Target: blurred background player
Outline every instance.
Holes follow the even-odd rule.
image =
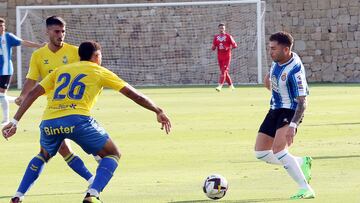
[[[168,134],[171,128],[171,124],[169,119],[163,111],[158,107],[148,98],[136,90],[120,78],[114,73],[100,65],[102,60],[101,49],[98,43],[89,41],[81,44],[79,48],[80,61],[72,64],[66,65],[56,69],[37,85],[31,91],[25,98],[15,115],[13,120],[7,125],[2,130],[4,138],[8,138],[16,133],[16,125],[23,115],[35,100],[40,96],[47,93],[48,97],[48,102],[40,126],[41,137],[40,139],[41,149],[40,153],[31,160],[21,183],[28,182],[34,182],[39,176],[44,165],[51,157],[55,156],[62,142],[66,138],[71,139],[81,146],[85,152],[102,157],[97,169],[94,181],[82,203],[100,203],[99,194],[105,187],[112,177],[118,165],[118,161],[120,158],[120,152],[105,130],[90,116],[90,111],[94,104],[101,90],[105,87],[118,91],[141,106],[156,113],[157,121],[162,124],[161,128]],[[11,201],[11,203],[20,202],[21,198],[16,196]],[[67,108],[56,109],[59,105],[66,106]]]
[[[78,53],[78,47],[68,44],[64,42],[66,27],[66,22],[61,18],[57,16],[51,16],[46,19],[46,25],[47,35],[49,39],[48,43],[44,46],[33,52],[30,62],[29,69],[24,85],[20,95],[15,102],[20,106],[24,98],[35,85],[36,85],[39,78],[44,78],[58,67],[63,65],[72,63],[80,60]],[[94,178],[93,176],[83,163],[79,156],[75,155],[71,148],[70,141],[65,139],[59,149],[59,152],[67,163],[70,168],[91,184]],[[18,192],[18,196],[23,196],[27,188],[20,185]]]
[[[308,94],[308,87],[306,79],[305,70],[301,60],[297,54],[291,51],[294,41],[291,35],[285,32],[278,32],[270,36],[269,48],[271,57],[273,61],[270,71],[265,78],[265,85],[272,93],[272,97],[270,103],[271,107],[263,122],[260,127],[255,144],[255,152],[257,159],[264,161],[270,164],[275,164],[282,165],[293,179],[299,185],[299,191],[290,199],[305,199],[314,198],[315,194],[309,183],[311,176],[311,157],[297,157],[292,155],[288,150],[293,141],[298,126],[302,120],[306,106],[306,97]]]
[[[27,40],[23,40],[19,38],[13,34],[8,32],[5,32],[6,28],[6,21],[4,18],[0,18],[0,39],[1,43],[0,50],[0,101],[3,114],[3,118],[0,125],[6,125],[9,121],[9,101],[14,102],[14,97],[7,96],[6,93],[9,86],[11,79],[12,74],[13,76],[13,64],[11,59],[12,57],[12,47],[23,45],[27,47],[34,48],[38,48],[42,46],[42,45]]]
[[[217,50],[217,55],[220,71],[219,84],[216,88],[217,91],[221,91],[223,85],[225,81],[228,83],[229,87],[233,90],[234,88],[229,72],[231,60],[231,50],[238,47],[235,41],[231,35],[225,32],[226,26],[225,28],[225,24],[221,23],[218,25],[219,33],[219,34],[215,35],[213,41],[212,48],[213,52],[216,48]]]

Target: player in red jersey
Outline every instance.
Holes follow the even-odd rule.
[[[221,89],[225,81],[228,83],[230,88],[234,90],[234,87],[231,79],[229,73],[230,64],[231,60],[231,50],[238,47],[235,41],[231,35],[225,32],[225,24],[221,23],[218,25],[219,33],[220,34],[215,35],[213,41],[212,50],[213,50],[217,49],[217,53],[218,61],[221,73],[220,75],[219,82],[219,86],[215,88],[217,91],[221,91]]]

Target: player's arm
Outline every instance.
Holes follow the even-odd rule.
[[[216,37],[214,37],[211,49],[214,51],[216,48]]]
[[[17,111],[12,121],[8,124],[2,129],[2,133],[5,139],[9,138],[10,137],[16,133],[16,126],[18,122],[36,99],[40,96],[44,94],[45,92],[44,88],[40,85],[37,85],[33,90],[32,89],[28,95],[27,95]]]
[[[213,44],[211,48],[213,51],[216,49],[216,46]]]
[[[287,136],[287,143],[289,147],[293,142],[294,137],[296,133],[296,129],[300,122],[303,117],[305,109],[306,109],[307,102],[306,101],[306,96],[298,96],[297,98],[298,104],[293,117],[289,125],[289,129],[288,127],[286,138]]]
[[[237,44],[233,37],[230,35],[231,43],[231,48],[233,49],[237,48]]]
[[[271,85],[270,87],[271,82],[270,77],[270,73],[267,73],[264,78],[264,86],[269,90],[271,90]]]
[[[297,67],[299,70],[292,75],[292,79],[291,80],[293,84],[292,85],[297,89],[296,93],[297,93],[296,97],[297,105],[294,115],[289,125],[289,127],[287,133],[287,139],[289,147],[292,144],[294,136],[295,136],[297,127],[300,123],[303,117],[305,110],[307,106],[307,101],[306,97],[308,94],[307,84],[306,82],[305,73],[303,69],[302,71],[302,66]]]
[[[19,97],[15,99],[15,103],[20,106],[22,102],[24,99],[32,89],[37,83],[37,82],[38,81],[27,78],[24,83],[24,85]]]
[[[161,129],[165,128],[165,132],[168,134],[169,133],[171,128],[171,124],[169,119],[166,114],[165,114],[161,108],[157,107],[153,101],[141,93],[136,90],[136,89],[129,85],[127,85],[121,89],[120,92],[121,93],[132,100],[136,103],[145,108],[156,113],[157,115],[157,119],[162,125]]]
[[[29,65],[29,68],[24,85],[19,97],[15,100],[15,102],[17,105],[21,105],[21,103],[26,96],[32,89],[36,84],[40,76],[40,69],[41,67],[39,63],[40,60],[38,55],[39,54],[34,52],[31,57]]]
[[[296,126],[300,124],[300,122],[303,117],[305,110],[307,106],[307,103],[306,96],[299,96],[296,98],[298,103],[297,105],[297,109],[296,107],[295,113],[291,121],[291,123],[295,123],[296,125]]]
[[[39,48],[45,45],[47,43],[40,44],[26,40],[22,40],[21,45],[32,48]]]

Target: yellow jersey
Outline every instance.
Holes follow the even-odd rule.
[[[48,48],[48,44],[34,51],[31,57],[29,70],[26,78],[38,81],[39,78],[43,79],[51,72],[58,67],[67,64],[80,61],[78,53],[78,47],[65,43],[63,45],[57,52],[53,52]]]
[[[62,66],[57,68],[41,81],[40,84],[44,89],[47,95],[47,106],[43,115],[42,119],[45,120],[62,117],[69,115],[81,115],[90,116],[90,111],[95,103],[99,94],[104,86],[119,91],[128,84],[120,78],[114,73],[107,69],[94,63],[87,61],[78,62]]]

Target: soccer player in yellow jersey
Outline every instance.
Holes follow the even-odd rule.
[[[55,16],[51,16],[46,19],[46,23],[47,33],[49,40],[47,44],[33,52],[31,57],[29,70],[21,94],[15,101],[19,106],[23,99],[36,84],[39,78],[45,78],[50,72],[54,71],[57,67],[79,61],[80,59],[78,53],[78,47],[68,44],[64,42],[66,22],[62,18]],[[74,154],[71,148],[69,140],[64,140],[59,150],[59,152],[64,158],[70,168],[86,180],[91,184],[94,178],[93,176],[86,167],[80,157]],[[26,188],[19,188],[17,196],[22,196],[26,190]]]
[[[138,92],[131,86],[121,79],[115,74],[104,67],[100,66],[102,57],[100,45],[95,42],[88,41],[81,44],[79,48],[80,62],[66,65],[56,69],[43,80],[27,95],[10,123],[4,127],[2,131],[5,138],[9,138],[16,133],[17,124],[23,115],[35,100],[40,96],[46,93],[48,96],[48,102],[40,126],[41,136],[40,140],[41,150],[39,154],[33,158],[26,171],[22,182],[32,182],[38,177],[45,163],[57,153],[62,141],[66,138],[74,141],[81,146],[83,150],[89,154],[98,155],[102,158],[97,169],[95,178],[82,203],[94,203],[101,202],[99,199],[99,194],[104,188],[110,180],[117,166],[120,155],[118,148],[110,138],[106,131],[90,116],[90,111],[103,87],[111,88],[121,93],[143,107],[156,113],[158,122],[162,124],[161,129],[165,129],[166,133],[170,132],[171,125],[169,119],[163,111],[152,102],[149,98]],[[32,179],[29,181],[24,179]]]

